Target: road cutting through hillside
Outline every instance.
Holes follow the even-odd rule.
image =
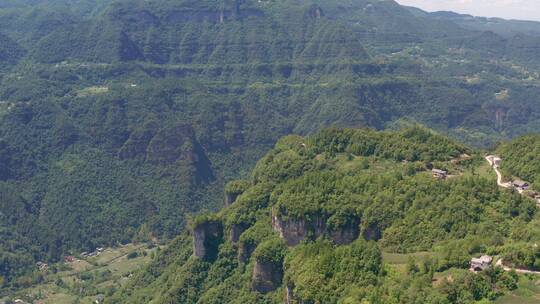
[[[489,155],[485,157],[486,160],[494,170],[497,176],[497,183],[500,187],[508,189],[515,189],[519,193],[523,195],[525,195],[525,190],[523,189],[517,188],[512,185],[512,182],[503,182],[503,178],[502,174],[499,169],[499,164],[496,163],[495,159],[499,159],[499,161],[503,161],[500,158],[494,155]],[[537,206],[540,207],[540,198],[535,198],[533,199],[537,202]]]

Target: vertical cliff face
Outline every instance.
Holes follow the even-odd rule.
[[[247,225],[238,224],[234,224],[230,229],[229,236],[229,240],[230,238],[231,242],[236,243],[238,242],[240,237],[243,232],[249,228]]]
[[[305,14],[308,17],[316,19],[320,19],[325,16],[323,11],[322,8],[316,5],[312,5],[309,9]]]
[[[286,286],[285,295],[285,304],[293,304],[294,299],[293,290],[293,286],[289,284]]]
[[[216,221],[208,221],[210,222],[205,222],[198,225],[193,229],[193,255],[199,258],[206,260],[213,260],[217,257],[219,245],[223,242],[223,227],[221,223]]]
[[[247,263],[252,254],[256,248],[255,244],[241,243],[239,244],[238,253],[238,261],[241,263]]]
[[[232,193],[226,192],[225,194],[224,203],[226,207],[232,204],[237,199],[240,194],[238,193]]]
[[[355,219],[344,226],[330,229],[326,226],[326,221],[322,216],[314,217],[310,220],[302,219],[290,218],[286,220],[281,220],[278,216],[274,215],[272,218],[272,226],[274,231],[278,232],[280,236],[288,246],[295,246],[297,245],[307,238],[314,239],[324,235],[329,237],[335,244],[342,245],[351,243],[358,238],[360,233],[359,229],[360,219]]]
[[[276,290],[281,284],[283,277],[283,270],[282,265],[271,262],[263,261],[258,261],[256,260],[253,271],[252,278],[252,289],[259,292],[263,293],[267,293]]]
[[[316,217],[312,220],[308,221],[305,219],[290,218],[286,220],[282,220],[277,216],[272,216],[272,226],[275,231],[279,233],[280,237],[284,240],[287,246],[296,246],[308,237],[315,238],[319,236],[323,235],[326,229],[326,223],[322,218]]]
[[[359,237],[360,232],[359,228],[360,220],[357,218],[354,219],[342,227],[339,227],[329,230],[328,233],[329,236],[335,244],[341,245],[350,244]]]

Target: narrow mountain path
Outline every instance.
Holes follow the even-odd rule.
[[[495,159],[497,159],[500,161],[498,162],[502,161],[500,158],[494,155],[489,155],[485,157],[485,158],[494,170],[497,175],[497,184],[501,187],[508,189],[514,189],[520,194],[526,196],[527,191],[523,189],[514,187],[512,184],[512,182],[508,182],[504,183],[502,175],[499,169],[499,164],[495,163]],[[538,207],[540,208],[540,198],[536,197],[532,199],[536,201]]]
[[[516,273],[531,274],[540,275],[540,271],[534,271],[525,269],[515,268],[511,268],[504,265],[502,259],[500,259],[496,262],[496,266],[503,268],[503,270],[508,271],[515,271]]]
[[[493,155],[489,155],[485,157],[485,158],[494,170],[497,176],[497,182],[498,186],[506,189],[510,189],[514,188],[511,182],[503,182],[503,178],[502,174],[499,169],[499,165],[495,161],[495,159],[499,159],[501,161],[499,157]],[[515,271],[516,273],[540,275],[540,271],[535,271],[526,269],[514,268],[509,267],[504,265],[502,259],[498,259],[495,265],[502,268],[506,271]],[[524,195],[523,190],[521,189],[516,189],[520,194]],[[536,199],[538,208],[540,206],[540,199]]]
[[[513,187],[512,186],[510,182],[507,182],[505,183],[504,184],[502,175],[499,169],[498,170],[498,165],[494,164],[493,158],[494,160],[495,156],[491,155],[487,156],[485,158],[490,164],[494,170],[497,176],[497,184],[501,187],[509,189]]]

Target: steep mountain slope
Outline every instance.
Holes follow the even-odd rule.
[[[537,226],[539,219],[534,201],[521,198],[518,194],[499,190],[494,180],[478,176],[472,168],[483,162],[479,155],[468,158],[462,154],[472,152],[447,139],[419,127],[397,132],[376,132],[368,130],[326,130],[309,137],[289,136],[281,139],[271,151],[259,161],[248,182],[235,183],[230,189],[237,196],[232,204],[216,214],[201,215],[191,220],[192,233],[181,236],[148,266],[136,274],[128,284],[108,301],[112,303],[360,303],[471,303],[481,300],[492,300],[509,288],[506,284],[513,280],[499,270],[474,275],[467,270],[470,256],[486,252],[493,254],[507,252],[509,245],[524,241],[534,243],[540,236]],[[431,252],[432,259],[426,260],[421,270],[412,262],[407,273],[393,268],[381,260],[381,249],[385,252]],[[433,167],[447,169],[454,177],[447,180],[436,180],[426,168]],[[522,229],[530,229],[528,234],[515,233]]]
[[[501,144],[497,149],[497,153],[504,158],[501,168],[506,176],[520,178],[525,180],[530,183],[534,189],[540,189],[540,162],[537,157],[540,151],[540,136],[536,134],[521,136],[511,141]]]
[[[468,29],[484,31],[491,31],[501,35],[510,37],[516,35],[523,34],[531,36],[536,36],[540,35],[540,22],[519,20],[507,20],[499,18],[495,18],[477,17],[465,14],[460,14],[452,12],[444,11],[428,13],[413,7],[407,7],[414,14],[418,16],[429,17],[438,19],[451,21],[458,24],[463,27]]]
[[[415,15],[391,0],[276,1],[153,1],[132,0],[28,1],[5,1],[0,8],[0,27],[8,42],[0,45],[0,57],[10,62],[0,74],[0,191],[11,193],[0,211],[7,215],[10,206],[19,206],[0,222],[3,231],[14,231],[11,244],[2,244],[2,251],[21,258],[19,263],[6,258],[0,268],[9,286],[17,287],[15,277],[22,273],[28,274],[27,282],[40,277],[31,266],[41,260],[54,261],[66,254],[137,239],[170,238],[183,231],[185,215],[207,209],[215,210],[222,206],[221,194],[226,180],[246,176],[255,162],[282,136],[290,133],[309,134],[327,126],[391,128],[418,122],[476,145],[485,147],[500,139],[539,129],[537,56],[532,56],[538,41],[524,39],[519,52],[507,53],[508,38],[463,29],[450,21]],[[13,246],[18,243],[36,246]]]
[[[0,68],[5,68],[5,65],[10,65],[16,63],[24,54],[24,49],[19,45],[12,39],[4,34],[0,33],[0,62],[3,66]]]

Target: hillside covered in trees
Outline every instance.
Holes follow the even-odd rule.
[[[413,128],[397,132],[377,132],[368,130],[328,129],[308,137],[290,136],[282,138],[271,151],[258,162],[249,180],[232,182],[228,188],[237,199],[218,213],[200,215],[191,219],[191,233],[179,236],[170,247],[134,276],[130,282],[110,299],[110,303],[474,303],[483,300],[488,302],[517,287],[516,273],[505,273],[500,267],[475,274],[467,270],[471,256],[487,254],[509,257],[519,249],[538,241],[540,236],[538,212],[534,202],[515,193],[499,189],[493,179],[478,174],[474,168],[483,161],[481,156],[448,139],[421,128]],[[405,272],[383,261],[383,253],[411,253],[431,252],[429,259],[409,261]],[[443,168],[453,176],[445,180],[432,178],[430,167]]]
[[[447,18],[411,11],[390,0],[300,0],[259,1],[251,0],[52,0],[7,0],[0,3],[0,267],[1,293],[40,281],[35,264],[40,261],[55,262],[65,255],[136,240],[171,239],[184,230],[187,215],[206,209],[215,211],[223,206],[222,193],[227,181],[247,177],[255,164],[282,136],[293,134],[308,135],[328,126],[397,129],[419,123],[475,147],[488,147],[499,140],[538,130],[540,114],[538,105],[540,57],[535,55],[540,43],[533,34],[503,35],[465,26]],[[430,159],[431,150],[386,152],[379,146],[375,157],[413,161]],[[387,239],[388,245],[397,246],[397,239]],[[262,174],[261,179],[279,178]],[[342,176],[328,176],[337,182]],[[429,246],[424,239],[417,246]]]
[[[521,136],[511,141],[504,143],[498,147],[497,152],[505,159],[502,163],[502,169],[507,176],[520,178],[530,182],[535,189],[540,189],[540,160],[538,157],[540,154],[540,136],[537,134],[531,134],[522,136]]]

